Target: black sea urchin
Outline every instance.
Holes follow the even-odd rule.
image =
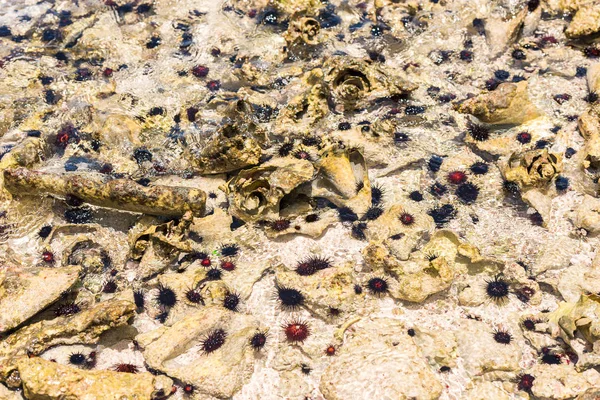
[[[301,292],[296,289],[291,288],[277,285],[276,288],[277,292],[277,296],[280,302],[283,309],[290,310],[294,310],[303,305],[305,298]]]
[[[227,292],[224,298],[223,302],[223,306],[228,309],[232,311],[237,312],[240,301],[240,295],[234,292]]]
[[[470,135],[474,140],[479,141],[485,141],[489,139],[490,134],[489,129],[484,126],[472,123],[467,124],[467,130]]]
[[[186,291],[185,296],[188,301],[192,303],[197,304],[201,303],[204,304],[204,302],[203,298],[201,294],[197,289],[191,288],[190,289]]]
[[[362,217],[361,220],[365,220],[369,221],[378,219],[383,213],[384,211],[382,207],[378,206],[371,206],[365,213]]]
[[[56,306],[58,307],[54,310],[54,314],[58,317],[59,316],[69,316],[80,312],[81,308],[77,303],[73,302],[69,302]]]
[[[250,345],[253,349],[257,351],[262,349],[265,345],[267,340],[267,333],[260,331],[256,333],[250,338]]]
[[[455,193],[462,202],[466,204],[470,204],[474,203],[477,199],[479,194],[479,188],[475,185],[471,183],[467,182],[459,185]]]
[[[495,341],[502,344],[506,344],[506,345],[510,344],[512,340],[512,336],[508,331],[501,329],[496,329],[494,332],[493,336]]]
[[[388,284],[386,280],[383,278],[375,277],[373,278],[372,278],[368,281],[367,286],[371,293],[376,295],[380,295],[388,291]]]
[[[155,297],[155,301],[160,305],[167,307],[173,307],[177,301],[177,297],[174,291],[170,288],[160,283],[158,287],[158,292]]]
[[[205,339],[201,343],[202,349],[204,353],[208,354],[213,352],[220,348],[225,342],[227,334],[223,329],[215,329],[207,335]]]
[[[486,292],[489,297],[493,300],[497,302],[502,302],[506,300],[508,296],[509,292],[509,285],[500,275],[496,275],[492,280],[486,280]]]
[[[341,207],[337,209],[338,213],[339,221],[344,222],[354,222],[358,220],[358,216],[357,215],[351,208],[347,207]]]
[[[145,304],[145,299],[144,292],[141,290],[135,290],[133,294],[135,306],[139,309],[143,309]]]
[[[232,257],[237,255],[240,249],[240,247],[236,244],[226,244],[222,246],[221,245],[220,252],[222,256]]]
[[[77,352],[78,353],[74,353],[70,354],[69,358],[69,362],[72,364],[77,365],[81,365],[86,361],[86,357],[84,354]]]

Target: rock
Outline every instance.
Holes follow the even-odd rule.
[[[486,400],[490,399],[499,400],[509,400],[510,398],[509,393],[504,390],[496,384],[492,382],[486,381],[480,381],[473,384],[469,387],[464,395],[464,398],[470,400]]]
[[[4,170],[4,185],[12,194],[41,195],[53,195],[61,197],[72,195],[79,197],[82,201],[98,206],[153,215],[180,217],[187,211],[192,211],[196,214],[203,213],[206,199],[206,195],[202,190],[184,187],[151,186],[145,187],[129,179],[107,179],[103,176],[90,173],[85,174],[79,173],[62,174],[38,171],[32,171],[22,168]]]
[[[564,249],[571,249],[575,252],[579,251],[581,245],[579,241],[566,236],[556,236],[553,241],[545,242],[539,252],[539,256],[535,261],[531,269],[532,275],[537,276],[548,270],[557,270],[565,268],[568,266],[573,253],[564,251]]]
[[[588,87],[589,92],[600,93],[600,62],[598,62],[593,64],[588,68],[586,76]]]
[[[15,392],[10,390],[5,386],[1,384],[0,385],[0,398],[6,400],[23,400],[22,396],[19,392]]]
[[[434,366],[438,369],[443,366],[454,368],[456,366],[457,348],[457,343],[454,333],[450,331],[438,330],[432,330],[414,327],[415,335],[413,339],[428,360],[430,364]]]
[[[536,377],[531,392],[537,398],[541,398],[555,400],[570,399],[583,394],[589,390],[600,386],[600,373],[593,369],[579,373],[570,365],[563,364],[559,365],[536,364],[532,369],[526,372]]]
[[[303,293],[305,297],[304,306],[313,314],[325,319],[329,317],[329,312],[330,306],[341,311],[342,315],[348,315],[356,311],[355,301],[358,296],[354,291],[354,285],[357,283],[353,276],[353,265],[350,263],[338,266],[334,266],[321,270],[310,276],[302,276],[282,266],[276,267],[275,283],[280,287],[296,289]]]
[[[490,18],[486,19],[485,30],[486,38],[492,58],[496,58],[505,52],[508,47],[515,41],[519,33],[519,31],[528,13],[527,11],[527,7],[526,7],[515,15],[506,20],[495,18]]]
[[[522,193],[521,198],[538,212],[542,215],[543,221],[543,226],[547,226],[548,221],[550,220],[552,208],[552,198],[545,194],[541,191],[537,189],[532,189]]]
[[[316,164],[318,171],[310,186],[304,185],[298,191],[311,197],[323,197],[337,205],[350,207],[355,213],[364,213],[371,203],[371,188],[368,176],[366,161],[361,152],[355,149],[347,150],[331,146],[323,151],[319,162]],[[358,183],[363,184],[358,187]]]
[[[485,92],[472,98],[465,100],[454,108],[461,113],[470,114],[487,123],[500,125],[507,124],[513,124],[518,125],[542,116],[542,114],[530,100],[527,91],[527,82],[523,81],[518,83],[506,83],[500,84],[496,90],[489,92]]]
[[[73,367],[66,366],[37,357],[19,359],[18,368],[23,385],[23,392],[27,399],[32,400],[64,399],[85,400],[133,399],[151,399],[164,396],[169,394],[173,383],[171,379],[163,375],[155,376],[146,372],[138,374],[108,371],[88,371]]]
[[[582,202],[575,210],[574,223],[576,227],[584,229],[590,234],[594,235],[600,232],[600,199],[587,195],[585,195]]]
[[[208,397],[229,398],[239,391],[254,372],[255,352],[249,345],[250,339],[260,326],[252,316],[230,311],[221,307],[206,307],[187,316],[170,327],[162,330],[158,334],[152,331],[146,334],[138,335],[136,339],[142,347],[146,362],[150,367],[163,372],[172,377],[194,385],[197,391]],[[221,347],[209,353],[204,353],[202,349],[202,341],[217,328],[226,331],[225,340]]]
[[[110,329],[124,325],[134,314],[135,306],[132,302],[114,299],[97,304],[74,315],[57,317],[51,320],[45,320],[23,327],[5,339],[0,344],[0,380],[5,381],[10,372],[14,370],[19,359],[31,354],[36,355],[53,346],[61,344],[92,344],[97,343],[101,334]]]
[[[78,280],[78,276],[81,271],[81,266],[72,265],[67,267],[57,268],[30,268],[26,269],[21,267],[7,268],[0,272],[0,307],[3,311],[0,315],[0,332],[4,332],[17,326],[43,309],[58,299],[62,292],[66,291]]]
[[[320,389],[326,399],[333,400],[346,400],[372,398],[403,398],[436,399],[442,394],[442,386],[406,332],[406,328],[400,321],[382,318],[372,318],[361,321],[354,325],[352,331],[348,331],[343,346],[343,351],[339,352],[325,370],[321,379]]]
[[[565,32],[566,36],[572,39],[579,38],[579,37],[591,35],[600,31],[600,9],[595,5],[591,5],[587,6],[583,6],[577,10]]]
[[[368,223],[368,228],[365,233],[368,241],[384,242],[393,254],[401,260],[407,260],[424,236],[435,229],[435,224],[433,218],[427,214],[423,208],[406,202],[401,204],[394,204],[384,211],[382,215],[375,220]],[[412,222],[407,224],[401,221],[401,216],[406,214],[412,218]]]
[[[509,344],[498,343],[494,339],[493,328],[486,324],[475,320],[466,319],[461,320],[455,331],[458,347],[459,356],[463,358],[465,369],[472,375],[479,375],[496,371],[506,371],[510,372],[519,370],[519,362],[522,356],[522,352],[520,347],[515,341],[514,336],[516,332],[510,331],[509,333],[513,334],[513,341]]]

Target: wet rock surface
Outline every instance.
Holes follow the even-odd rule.
[[[269,399],[590,399],[598,397],[600,356],[600,99],[599,7],[596,1],[556,0],[323,1],[311,0],[120,0],[57,2],[7,0],[0,11],[0,389],[0,399]]]

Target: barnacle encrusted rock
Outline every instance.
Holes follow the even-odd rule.
[[[501,83],[496,90],[489,92],[485,92],[472,98],[465,100],[457,105],[455,109],[461,113],[470,114],[487,123],[500,125],[503,124],[521,124],[539,117],[543,116],[536,106],[530,101],[527,90],[528,86],[527,81],[516,83]]]
[[[505,179],[508,181],[517,183],[523,187],[536,186],[544,184],[550,181],[562,171],[562,155],[557,153],[551,152],[544,148],[531,150],[521,153],[515,153],[510,156],[507,161],[502,164],[501,169]]]
[[[146,362],[150,367],[163,372],[172,377],[194,385],[198,391],[206,396],[213,396],[219,398],[229,398],[239,391],[253,373],[255,358],[254,350],[248,344],[250,339],[260,326],[252,316],[230,311],[221,307],[207,307],[189,315],[168,328],[139,335],[136,339],[144,349],[143,351]],[[220,348],[208,353],[203,353],[202,342],[214,329],[223,329],[226,333],[225,341]]]
[[[316,68],[305,73],[302,77],[300,81],[296,83],[296,89],[292,92],[300,92],[291,99],[279,114],[276,125],[277,129],[283,133],[290,130],[303,131],[312,126],[324,117],[329,113],[329,92],[327,86],[323,81],[323,70],[320,68]]]
[[[454,267],[453,258],[449,261],[444,257],[438,257],[429,262],[426,258],[402,261],[390,254],[389,250],[385,246],[380,244],[372,243],[364,249],[363,254],[367,265],[375,271],[385,271],[393,275],[397,281],[395,285],[390,285],[390,294],[397,298],[413,302],[421,302],[433,294],[449,288],[457,272]]]
[[[367,106],[376,99],[409,93],[417,88],[416,84],[410,82],[404,77],[398,74],[394,75],[369,62],[356,58],[339,56],[341,57],[333,57],[326,61],[323,67],[324,71],[324,80],[330,91],[337,106],[346,111]]]
[[[309,55],[320,42],[320,36],[321,28],[318,20],[303,13],[300,13],[292,16],[287,30],[283,36],[287,43],[288,52],[294,56],[303,57]]]
[[[406,328],[401,321],[383,318],[372,318],[363,320],[354,325],[352,331],[348,331],[344,340],[343,349],[327,367],[321,380],[320,389],[327,399],[335,400],[362,399],[365,395],[365,382],[369,382],[368,398],[405,398],[436,399],[441,395],[442,386],[406,332]],[[361,371],[361,379],[357,379],[356,371]]]
[[[24,168],[4,170],[4,185],[12,194],[27,195],[54,195],[63,197],[67,195],[73,195],[88,203],[99,206],[153,215],[172,216],[181,216],[188,210],[200,215],[204,210],[206,195],[202,190],[184,187],[151,186],[145,187],[127,179],[118,179],[108,180],[100,176],[79,173],[61,174],[29,170]]]
[[[37,357],[20,359],[17,365],[20,377],[23,383],[23,392],[26,398],[32,400],[65,399],[79,400],[90,399],[104,400],[115,399],[151,399],[160,397],[170,393],[173,381],[168,377],[163,375],[155,376],[147,372],[135,374],[100,370],[88,371],[73,367],[66,366]]]
[[[112,328],[124,325],[134,315],[135,305],[131,302],[118,299],[112,299],[97,304],[72,316],[62,316],[49,320],[40,321],[22,328],[0,342],[0,380],[5,381],[10,372],[14,370],[19,359],[30,354],[36,355],[53,346],[61,344],[74,344],[78,343],[91,344],[96,343],[102,333]]]
[[[0,307],[3,311],[0,315],[0,332],[4,332],[17,326],[56,300],[62,292],[68,289],[76,282],[81,271],[81,267],[77,265],[70,265],[59,269],[51,268],[38,268],[8,267],[0,272]]]
[[[202,174],[215,174],[232,171],[249,166],[258,164],[262,153],[261,145],[263,132],[258,129],[254,123],[247,123],[238,122],[224,125],[218,129],[216,133],[206,140],[198,139],[188,146],[188,158],[197,171]]]
[[[255,221],[259,219],[278,219],[281,205],[281,200],[299,185],[312,179],[314,171],[313,165],[309,161],[290,158],[276,158],[260,166],[241,171],[238,175],[229,181],[224,189],[229,198],[231,214],[244,221]]]

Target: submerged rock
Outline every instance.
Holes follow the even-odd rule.
[[[0,306],[4,310],[0,316],[0,332],[4,332],[17,326],[58,299],[61,294],[77,282],[82,267],[75,265],[71,265],[60,269],[48,268],[26,268],[18,267],[8,268],[0,272]]]
[[[249,342],[251,337],[260,327],[256,320],[251,316],[233,312],[224,308],[206,307],[187,316],[170,327],[140,335],[135,339],[142,345],[144,357],[149,366],[179,380],[193,384],[199,393],[219,398],[229,398],[239,391],[252,375],[256,356]],[[212,342],[208,341],[217,331],[224,332],[220,340],[214,337]]]
[[[543,116],[536,106],[530,101],[527,90],[528,86],[527,81],[516,83],[503,83],[499,85],[497,89],[491,92],[486,92],[472,98],[465,100],[456,106],[456,110],[462,113],[470,114],[487,123],[494,124],[521,124],[539,117]]]
[[[327,366],[321,380],[320,389],[326,398],[334,400],[374,398],[405,398],[436,399],[442,394],[442,386],[439,380],[433,373],[407,333],[404,324],[395,320],[383,318],[369,318],[361,321],[354,325],[352,331],[347,333],[343,346],[343,351]],[[357,379],[356,371],[361,371],[361,378]]]
[[[99,303],[74,315],[57,317],[51,320],[37,322],[20,329],[0,343],[0,380],[6,381],[10,374],[15,370],[20,359],[27,358],[30,354],[37,355],[49,348],[61,344],[74,344],[78,343],[89,344],[97,343],[102,333],[113,328],[125,325],[129,319],[134,315],[135,305],[129,301],[113,299]]]
[[[99,176],[76,174],[56,174],[19,168],[4,170],[4,183],[6,188],[14,194],[41,195],[54,195],[63,197],[69,195],[76,196],[85,202],[99,206],[153,215],[180,216],[189,211],[199,214],[203,213],[207,194],[198,189],[182,187],[153,186],[145,187],[130,180],[124,179],[107,180]]]
[[[117,398],[140,399],[155,399],[169,394],[173,383],[171,379],[163,375],[155,376],[147,372],[137,374],[109,371],[86,371],[78,368],[65,366],[36,357],[19,359],[18,369],[23,385],[23,391],[26,398],[32,400],[41,400],[65,398],[76,400],[93,399],[113,399]]]

